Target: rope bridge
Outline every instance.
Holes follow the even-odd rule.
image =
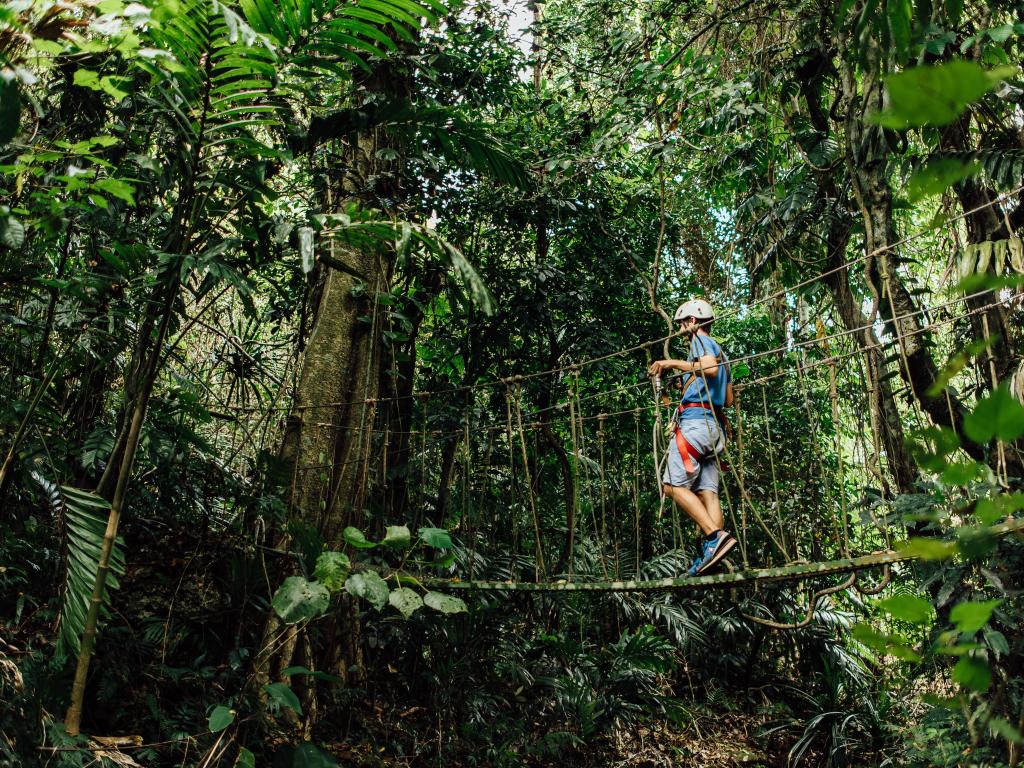
[[[920,559],[920,555],[912,552],[889,550],[855,557],[815,563],[799,563],[778,567],[743,570],[703,576],[641,580],[574,582],[563,580],[551,582],[454,581],[438,579],[427,579],[425,584],[434,589],[457,591],[538,592],[648,592],[694,590],[713,588],[727,588],[754,582],[760,583],[794,581],[823,576],[861,571]],[[997,538],[1024,530],[1024,520],[1016,518],[983,530],[986,535]]]
[[[361,405],[364,414],[349,458],[361,480],[353,510],[395,480],[386,462],[392,440],[405,443],[408,490],[405,507],[414,511],[413,528],[429,521],[457,531],[464,545],[459,566],[465,580],[422,578],[421,583],[438,590],[543,593],[577,592],[678,591],[809,580],[823,576],[849,574],[849,579],[813,594],[810,611],[819,596],[854,585],[864,593],[875,588],[856,585],[856,574],[867,569],[883,569],[918,558],[912,551],[893,548],[893,534],[902,536],[902,519],[890,493],[864,491],[874,483],[885,489],[890,456],[883,443],[868,382],[883,382],[899,375],[911,382],[907,342],[969,318],[1019,303],[1024,293],[999,294],[988,288],[898,315],[889,282],[903,262],[886,258],[886,252],[924,235],[927,229],[717,316],[716,328],[750,310],[878,257],[882,263],[882,286],[870,285],[874,302],[862,326],[830,331],[820,319],[813,338],[791,339],[771,349],[728,356],[734,372],[750,371],[737,381],[733,436],[725,449],[721,491],[727,526],[737,537],[735,572],[685,577],[679,554],[696,538],[674,504],[658,501],[665,411],[655,392],[644,398],[647,379],[606,384],[623,358],[645,356],[677,337],[678,333],[558,367],[437,390],[341,403],[317,403],[300,406],[302,412]],[[920,428],[930,425],[912,392],[902,419]],[[1024,530],[1023,519],[1010,519],[986,530],[998,538]],[[672,553],[672,565],[652,575],[652,552]],[[337,472],[342,463],[298,466],[296,472]],[[806,436],[800,447],[777,441],[778,434]],[[310,417],[308,423],[325,431],[345,428]],[[949,224],[999,202],[999,198],[948,220]],[[878,312],[887,297],[889,319],[880,325]],[[545,490],[560,500],[557,509],[543,499]],[[997,477],[1006,486],[1005,462],[999,461]],[[753,365],[781,361],[755,375]]]

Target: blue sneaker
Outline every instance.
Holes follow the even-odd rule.
[[[695,558],[691,566],[687,571],[687,576],[696,576],[700,571],[701,565],[706,557],[710,543],[706,538],[702,538],[702,555]]]
[[[716,539],[710,542],[705,541],[702,559],[700,563],[696,565],[696,575],[702,575],[709,571],[721,561],[736,544],[735,538],[727,532],[722,531]]]

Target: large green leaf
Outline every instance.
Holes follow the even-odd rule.
[[[907,184],[907,197],[910,202],[917,202],[925,198],[941,194],[952,185],[980,172],[982,166],[976,161],[965,162],[954,158],[944,157],[937,157],[930,159],[913,173]]]
[[[388,526],[382,544],[392,547],[408,547],[411,541],[411,533],[408,527],[404,525]]]
[[[330,593],[324,585],[317,582],[312,582],[300,576],[292,576],[285,579],[274,595],[272,602],[273,609],[285,623],[292,624],[317,617],[326,611],[330,602]]]
[[[1005,386],[1000,386],[985,398],[978,402],[974,410],[964,418],[963,427],[964,433],[972,440],[979,443],[986,443],[995,438],[1007,442],[1012,442],[1024,434],[1024,407],[1013,396]]]
[[[379,610],[389,601],[389,588],[382,578],[376,573],[372,571],[367,571],[350,575],[345,584],[346,591],[355,596],[364,599]]]
[[[970,601],[958,603],[950,612],[950,619],[956,626],[959,632],[967,634],[975,633],[988,623],[994,610],[1003,601],[998,599],[986,601]]]
[[[423,599],[423,603],[428,607],[445,614],[463,613],[468,611],[465,602],[458,598],[438,592],[428,592]]]
[[[377,544],[368,540],[363,532],[352,526],[348,526],[343,531],[343,537],[350,546],[361,549],[370,549],[376,547]]]
[[[236,715],[235,711],[224,705],[217,705],[210,714],[208,721],[208,730],[212,733],[216,733],[225,729],[234,721]]]
[[[423,606],[423,601],[415,591],[406,587],[401,587],[390,592],[388,600],[391,606],[397,609],[405,618],[409,618],[414,612]]]
[[[275,682],[263,686],[263,690],[267,693],[270,700],[282,707],[288,707],[301,716],[302,712],[300,701],[290,687],[283,683]]]
[[[325,551],[320,554],[317,559],[313,576],[331,592],[337,592],[343,589],[345,581],[351,569],[351,563],[347,555],[341,552]]]
[[[421,527],[418,532],[420,539],[426,544],[431,547],[441,549],[450,549],[453,545],[449,532],[443,529],[431,527]]]
[[[971,104],[993,89],[1003,80],[1016,72],[1016,67],[1002,67],[987,71],[972,61],[957,60],[937,65],[922,65],[888,76],[885,81],[888,90],[889,104],[887,109],[873,116],[874,121],[886,127],[898,129],[927,125],[940,126],[951,123]]]
[[[956,552],[956,543],[932,537],[912,537],[908,542],[898,548],[901,553],[923,560],[939,560],[951,558]]]
[[[933,615],[933,609],[930,602],[915,595],[903,594],[887,598],[879,602],[879,607],[883,610],[896,618],[916,624],[922,624],[928,621]]]
[[[987,690],[990,684],[992,674],[988,664],[985,660],[976,656],[965,656],[961,657],[953,669],[952,676],[954,681],[974,691],[983,692]]]

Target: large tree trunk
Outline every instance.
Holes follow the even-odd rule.
[[[907,449],[899,412],[889,379],[881,376],[885,369],[885,363],[879,342],[873,330],[869,328],[852,334],[865,356],[866,385],[871,413],[871,422],[878,435],[880,446],[890,460],[890,467],[897,489],[904,493],[910,489],[916,477]],[[840,269],[846,258],[846,248],[849,238],[849,227],[838,220],[829,233],[826,271],[836,270],[827,276],[824,281],[830,292],[839,317],[848,330],[862,329],[869,323],[850,287],[848,269]]]
[[[379,342],[383,308],[377,301],[378,292],[385,290],[393,267],[393,252],[337,247],[328,234],[318,246],[326,251],[312,274],[309,312],[311,321],[280,452],[292,478],[287,498],[291,520],[318,530],[328,549],[344,549],[343,529],[348,525],[363,526],[362,512],[369,495],[369,469],[378,465],[374,435],[382,356]],[[324,209],[344,210],[350,203],[396,216],[401,195],[399,162],[382,160],[381,149],[400,149],[397,138],[380,125],[353,137],[342,152],[339,177],[326,180]],[[359,604],[344,594],[341,608],[317,628],[317,637],[286,644],[281,654],[256,659],[256,684],[268,681],[271,669],[289,665],[295,647],[306,647],[315,655],[317,668],[332,671],[348,684],[364,678]],[[367,93],[387,101],[408,97],[408,79],[383,63],[361,83]],[[268,641],[276,630],[277,618],[270,614],[264,634]],[[306,693],[312,706],[315,692],[311,687]],[[346,271],[331,267],[340,262]]]
[[[364,453],[373,449],[374,405],[379,377],[373,365],[379,360],[367,325],[358,320],[368,310],[366,302],[353,296],[353,290],[360,281],[346,273],[323,267],[313,314],[314,318],[284,435],[281,455],[293,468],[289,502],[294,518],[317,529],[330,546],[340,546],[342,529],[353,522],[351,512],[363,475],[363,462],[371,458]],[[365,294],[373,298],[381,285],[377,254],[353,251],[346,254],[345,262],[369,278]]]
[[[952,428],[959,434],[965,451],[976,460],[986,460],[987,449],[969,440],[960,429],[965,410],[955,392],[948,386],[934,393],[932,389],[939,376],[939,370],[932,356],[929,332],[919,306],[896,269],[898,254],[892,221],[892,195],[888,179],[887,165],[889,149],[884,130],[871,124],[870,117],[882,108],[882,84],[875,74],[862,75],[858,82],[854,80],[851,70],[844,64],[842,76],[847,112],[846,119],[847,163],[864,224],[866,255],[865,274],[874,297],[874,309],[880,315],[895,343],[899,373],[916,401],[935,424]],[[1005,318],[996,310],[988,310],[993,313],[994,332],[1006,331]],[[974,300],[982,305],[991,302],[994,296],[987,294]],[[900,465],[905,460],[912,469],[908,456],[897,459]],[[976,330],[976,337],[983,338],[985,334]]]
[[[852,63],[842,57],[850,55],[844,44],[849,41],[840,33],[840,76],[845,114],[845,158],[865,229],[864,242],[869,264],[866,276],[875,299],[872,316],[865,318],[850,290],[848,270],[839,271],[828,280],[839,313],[848,329],[861,328],[872,323],[881,303],[878,285],[872,281],[872,265],[879,257],[870,255],[891,247],[891,193],[886,175],[887,148],[884,133],[867,119],[881,107],[881,82],[873,73],[856,77]],[[885,360],[872,329],[868,328],[854,334],[866,355],[867,382],[873,422],[881,447],[886,456],[897,490],[902,493],[911,492],[917,471],[907,448],[899,412],[889,381],[885,376]],[[845,243],[848,236],[845,232],[841,239],[843,251],[837,250],[838,241],[829,243],[829,269],[839,266],[845,260]]]

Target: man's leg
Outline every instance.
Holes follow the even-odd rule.
[[[695,522],[705,535],[719,529],[720,525],[715,525],[714,519],[710,516],[701,499],[694,492],[687,488],[666,483],[663,487],[666,495],[675,503]],[[719,517],[721,512],[719,507]]]
[[[715,491],[705,489],[698,492],[699,497],[713,526],[710,530],[705,530],[705,534],[710,533],[711,530],[724,530],[724,516],[721,508],[719,494]]]

